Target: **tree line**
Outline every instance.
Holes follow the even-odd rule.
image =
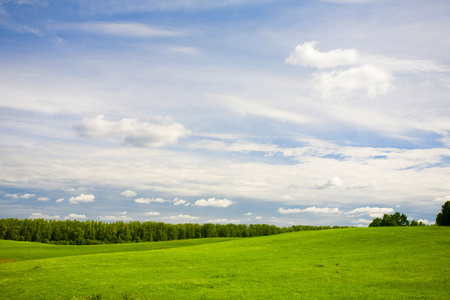
[[[426,226],[426,225],[413,219],[410,223],[407,216],[398,212],[393,213],[395,214],[384,214],[382,219],[378,217],[373,219],[369,226],[370,227],[375,227],[396,226]],[[446,201],[441,208],[441,212],[437,214],[436,219],[436,226],[450,226],[450,201]]]
[[[85,221],[71,220],[23,219],[7,218],[0,220],[0,239],[58,244],[77,245],[110,244],[132,242],[146,242],[218,237],[253,237],[279,234],[288,232],[340,228],[340,226],[323,226],[295,225],[288,227],[278,227],[274,225],[260,224],[216,224],[210,223],[200,224],[194,223],[174,224],[159,222],[143,222],[135,221],[127,222],[119,221],[111,223],[106,222],[89,220]]]

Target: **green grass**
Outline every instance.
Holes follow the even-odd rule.
[[[450,228],[440,227],[411,227],[407,228],[358,228],[318,231],[298,232],[266,237],[231,239],[205,239],[150,243],[86,246],[61,246],[0,240],[0,257],[6,263],[0,264],[0,299],[69,299],[96,296],[106,299],[130,298],[149,299],[447,299],[450,292]]]

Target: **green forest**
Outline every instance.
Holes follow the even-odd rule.
[[[97,221],[60,220],[7,218],[0,220],[0,239],[58,244],[77,245],[110,244],[133,242],[142,242],[163,241],[217,237],[249,237],[273,235],[287,232],[343,228],[339,226],[325,226],[294,225],[289,227],[278,227],[274,225],[260,224],[214,224],[210,223],[200,224],[193,223],[177,224],[158,222],[143,222],[135,221],[127,222],[119,221],[112,223]]]

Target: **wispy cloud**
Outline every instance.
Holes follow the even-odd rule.
[[[159,28],[144,23],[126,22],[88,22],[84,23],[66,23],[54,24],[49,28],[62,31],[72,31],[77,30],[92,34],[105,35],[123,37],[143,38],[162,37],[174,37],[181,36],[182,32]]]
[[[339,208],[335,207],[335,208],[324,207],[320,208],[313,206],[314,207],[310,207],[303,209],[295,208],[285,209],[281,206],[278,210],[279,213],[284,214],[304,213],[314,213],[333,214],[341,214],[342,212]]]

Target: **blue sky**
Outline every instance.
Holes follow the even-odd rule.
[[[265,223],[286,226],[293,224],[366,226],[375,217],[398,211],[431,225],[442,204],[450,198],[450,38],[450,4],[446,1],[333,0],[325,1],[177,1],[102,1],[0,0],[0,217],[154,221],[170,222]]]

